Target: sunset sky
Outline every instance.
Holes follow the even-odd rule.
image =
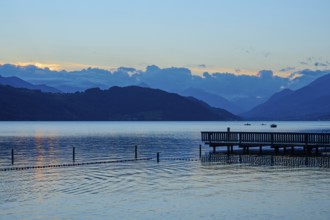
[[[238,74],[253,74],[264,69],[283,74],[304,69],[321,70],[330,69],[330,0],[324,0],[210,0],[69,0],[47,1],[43,0],[0,0],[0,49],[0,64],[9,63],[22,65],[33,64],[43,67],[47,66],[53,69],[76,70],[91,66],[107,69],[117,68],[122,66],[142,69],[154,64],[163,67],[186,67],[196,74],[204,72],[230,72]]]

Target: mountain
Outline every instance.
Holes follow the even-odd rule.
[[[206,91],[200,89],[190,88],[179,92],[179,94],[186,97],[191,96],[200,100],[201,100],[209,105],[213,107],[224,109],[235,114],[239,114],[245,111],[243,109],[232,103],[226,99],[221,96],[206,92]]]
[[[269,97],[251,96],[238,96],[230,100],[233,104],[238,106],[242,109],[250,110],[259,105],[267,101]]]
[[[295,91],[289,90],[284,90],[280,92],[275,94],[266,102],[256,107],[250,111],[243,114],[241,116],[248,119],[263,120],[330,120],[330,74],[324,76],[319,78],[308,85],[300,89]]]
[[[224,110],[213,108],[204,103],[186,98],[173,93],[170,93],[155,89],[143,88],[134,86],[126,87],[113,87],[107,90],[102,90],[98,88],[89,89],[83,92],[69,93],[44,93],[40,91],[14,88],[9,86],[0,86],[0,120],[82,120],[86,121],[93,120],[103,120],[107,121],[112,120],[142,121],[153,120],[158,121],[167,120],[171,121],[214,120],[238,120],[238,117]]]
[[[23,80],[19,78],[14,76],[8,77],[2,77],[0,74],[0,85],[8,85],[17,88],[23,88],[35,90],[39,90],[44,92],[48,92],[57,93],[61,92],[61,91],[52,87],[45,85],[35,85]]]

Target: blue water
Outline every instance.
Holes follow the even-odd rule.
[[[134,146],[138,145],[138,156],[153,158],[147,161],[135,161],[120,163],[94,164],[70,167],[36,169],[17,171],[0,171],[0,219],[312,219],[330,219],[330,170],[323,168],[301,168],[263,167],[232,165],[202,165],[198,160],[200,143],[204,154],[210,150],[200,140],[200,131],[226,131],[228,126],[233,131],[274,131],[269,125],[261,125],[262,122],[250,122],[252,126],[244,126],[244,122],[0,122],[0,168],[72,163],[72,147],[76,149],[76,163],[85,162],[130,159],[134,159]],[[278,126],[275,131],[295,131],[330,132],[330,122],[276,122]],[[11,166],[11,148],[15,153],[15,164]],[[160,163],[156,162],[156,152],[160,152]],[[173,158],[189,158],[194,160],[173,160]]]

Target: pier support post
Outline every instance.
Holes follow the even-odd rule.
[[[262,154],[262,146],[259,146],[259,154]]]
[[[291,155],[294,155],[294,146],[292,146],[291,149]]]
[[[14,149],[12,149],[11,152],[11,164],[14,165]]]
[[[203,146],[199,145],[199,157],[201,160],[202,152],[202,147]]]
[[[137,145],[135,145],[135,160],[137,160]]]
[[[315,155],[318,156],[319,154],[319,147],[316,147],[315,150]]]
[[[271,159],[271,166],[275,165],[274,164],[274,156],[272,154]]]
[[[157,152],[157,163],[159,163],[160,159],[160,154],[161,153]]]
[[[213,146],[213,153],[216,153],[216,148],[217,147]]]
[[[286,154],[286,147],[284,145],[283,150],[283,154]]]
[[[75,147],[73,147],[72,156],[73,164],[75,161]]]
[[[240,153],[239,155],[239,162],[241,165],[242,161],[242,157]]]

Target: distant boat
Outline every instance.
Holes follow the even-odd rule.
[[[270,127],[272,128],[276,128],[278,126],[275,124],[271,124]]]
[[[261,125],[263,126],[267,124],[262,123]]]
[[[246,126],[250,126],[252,124],[248,123],[243,124]]]

